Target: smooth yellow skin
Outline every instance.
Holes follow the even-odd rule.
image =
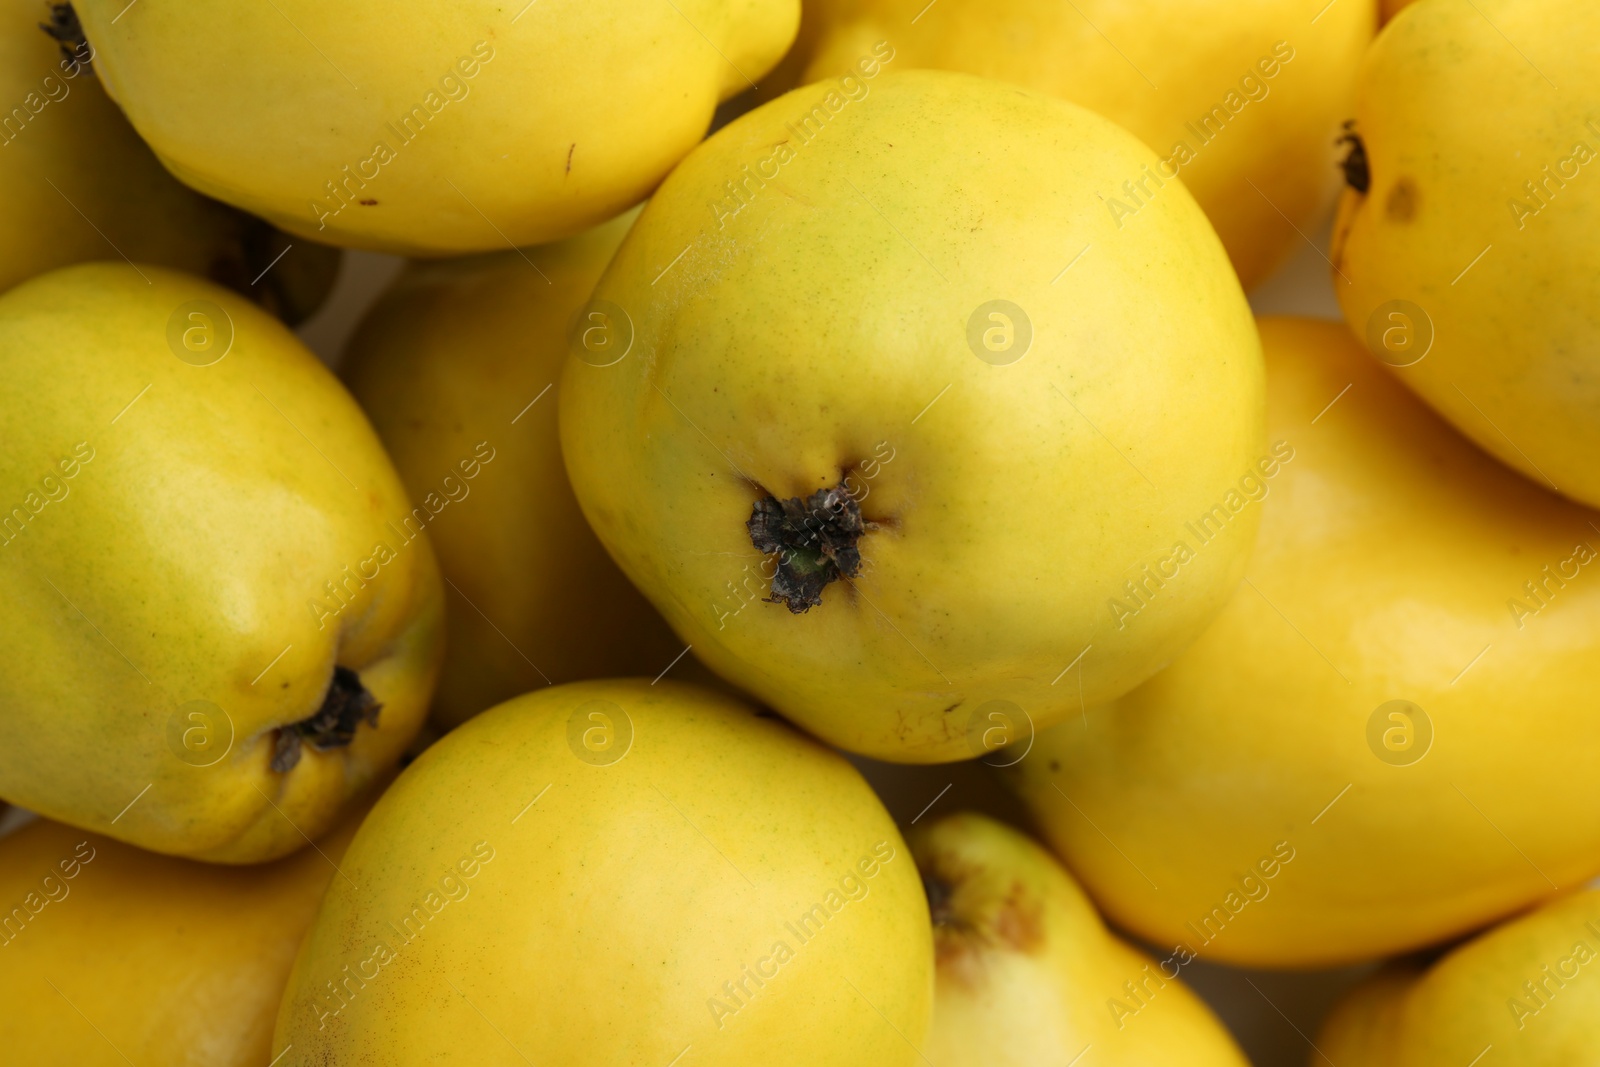
[[[0,369],[9,387],[0,409],[0,496],[11,524],[0,539],[0,596],[8,606],[8,638],[0,646],[0,796],[44,815],[157,851],[225,862],[256,862],[289,853],[329,827],[344,802],[397,760],[425,716],[442,646],[442,589],[425,533],[406,544],[390,526],[410,514],[405,489],[360,410],[331,374],[277,321],[226,290],[177,272],[118,263],[66,267],[0,296]],[[276,729],[310,717],[322,704],[336,664],[351,668],[382,705],[377,726],[359,725],[351,746],[318,752],[303,744],[300,763],[284,775],[269,769]],[[218,305],[234,325],[231,351],[210,366],[192,366],[168,347],[169,321],[194,299]],[[363,583],[359,574],[381,541],[393,556]],[[192,700],[216,706],[191,720]],[[63,464],[79,452],[93,453],[87,462]]]
[[[1590,1063],[1600,1042],[1600,982],[1593,973],[1600,965],[1600,892],[1592,889],[1557,900],[1460,945],[1425,970],[1412,964],[1389,968],[1352,991],[1327,1018],[1316,1044],[1339,1067],[1441,1067],[1467,1063],[1490,1047],[1494,1062],[1519,1067]]]
[[[125,13],[115,0],[82,0],[76,5],[110,93],[173,174],[202,192],[262,216],[290,232],[344,246],[414,254],[451,254],[546,242],[580,232],[639,202],[705,133],[717,103],[741,90],[775,64],[796,33],[798,0],[691,0],[643,5],[622,0],[541,0],[536,4],[463,0],[351,9],[303,0],[221,7],[203,0],[169,0]]]
[[[979,814],[961,813],[913,831],[909,841],[925,880],[948,886],[949,898],[935,906],[936,998],[930,1036],[922,1051],[931,1067],[1033,1067],[1068,1063],[1091,1047],[1095,1062],[1115,1067],[1178,1063],[1193,1067],[1245,1067],[1247,1062],[1223,1026],[1181,980],[1177,961],[1157,961],[1110,934],[1081,889],[1047,851],[1020,832]]]
[[[49,7],[31,0],[5,0],[0,5],[0,233],[0,291],[35,275],[73,263],[124,256],[205,275],[244,292],[288,320],[308,317],[330,289],[339,259],[335,250],[298,240],[269,273],[262,273],[288,242],[262,223],[194,193],[169,175],[105,94],[90,66],[63,57],[57,43],[38,27]]]
[[[1088,107],[1131,131],[1171,165],[1159,173],[1166,178],[1175,168],[1220,235],[1246,289],[1256,284],[1305,240],[1295,229],[1310,230],[1335,198],[1339,184],[1335,142],[1352,106],[1360,58],[1375,32],[1376,8],[1372,0],[1336,3],[1320,13],[1302,0],[1257,0],[1224,4],[1209,0],[1079,0],[938,0],[805,0],[801,40],[813,49],[803,80],[817,80],[847,71],[882,38],[896,48],[895,66],[956,70],[1014,83]],[[1095,186],[1102,211],[1113,211],[1113,198],[1136,210],[1147,195],[1122,189],[1122,181],[1142,177],[1136,171]],[[1202,132],[1200,119],[1220,106],[1223,121]],[[1126,227],[1134,219],[1118,210]]]
[[[567,350],[567,329],[634,218],[630,214],[560,244],[529,250],[409,265],[352,338],[341,373],[369,416],[416,501],[431,495],[440,512],[430,530],[443,574],[456,589],[448,619],[447,652],[434,702],[434,719],[444,729],[519,693],[554,683],[604,676],[659,673],[684,649],[664,622],[614,565],[580,513],[561,460],[554,391]],[[485,443],[492,461],[480,464],[477,449]]]
[[[1205,959],[1259,966],[1327,966],[1392,954],[1458,936],[1569,887],[1600,870],[1600,818],[1579,768],[1600,757],[1600,591],[1600,516],[1536,488],[1472,447],[1385,373],[1336,323],[1269,318],[1260,324],[1267,356],[1269,438],[1288,442],[1295,453],[1272,480],[1246,582],[1215,624],[1165,671],[1125,698],[1047,733],[1020,766],[1019,784],[1045,835],[1112,920],[1156,945],[1188,944]],[[1432,723],[1433,743],[1424,749],[1420,727],[1380,715],[1376,747],[1368,747],[1369,721],[1391,699],[1415,702]],[[1590,558],[1536,610],[1522,583],[1553,575],[1581,544]],[[1208,933],[1201,922],[1232,890],[1240,907]]]
[[[785,127],[840,86],[807,86],[742,117],[696,150],[651,199],[594,294],[625,312],[637,334],[626,356],[606,367],[569,359],[560,396],[563,449],[578,499],[601,541],[705,664],[824,739],[852,751],[903,762],[940,762],[979,756],[989,702],[1003,699],[1041,728],[1090,701],[1108,700],[1140,682],[1194,638],[1230,593],[1254,536],[1254,512],[1241,513],[1130,622],[1110,609],[1126,583],[1171,554],[1187,520],[1219,500],[1261,452],[1261,362],[1253,324],[1218,241],[1182,187],[1171,182],[1136,225],[1118,233],[1090,191],[1154,158],[1128,134],[1074,105],[961,74],[878,71],[808,144]],[[767,601],[771,566],[745,528],[756,499],[792,498],[844,483],[876,527],[859,541],[865,568],[853,582],[833,582],[805,615]],[[968,319],[997,296],[1021,306],[1035,333],[1028,353],[1004,366],[979,359],[968,345]],[[799,146],[776,180],[720,227],[711,202],[746,162],[758,166],[786,136]]]
[[[278,1018],[275,1046],[294,1045],[283,1066],[322,1063],[644,1065],[683,1061],[709,1065],[913,1065],[926,1031],[934,988],[927,905],[914,864],[889,817],[858,772],[838,756],[740,702],[695,686],[643,680],[578,682],[524,695],[474,718],[423,753],[388,791],[361,828],[342,865],[354,883],[332,885],[295,966]],[[785,926],[816,903],[832,914],[803,942]],[[712,998],[735,1005],[723,983],[747,982],[739,1007],[714,1014]],[[876,850],[883,860],[863,879],[858,864]],[[779,941],[792,953],[781,965],[766,964]],[[746,967],[767,971],[764,985],[743,977]]]
[[[230,868],[152,854],[98,835],[41,819],[0,840],[0,1003],[0,1042],[8,1062],[103,1067],[155,1064],[171,1067],[263,1067],[277,1054],[270,1044],[275,1013],[298,946],[353,834],[363,806],[359,805],[314,849],[251,870]]]
[[[1394,371],[1398,377],[1480,446],[1538,483],[1592,506],[1600,505],[1600,359],[1593,344],[1600,326],[1600,184],[1600,115],[1593,111],[1600,75],[1590,44],[1600,36],[1600,8],[1581,0],[1527,4],[1495,0],[1430,0],[1407,7],[1385,30],[1364,62],[1355,121],[1370,163],[1371,185],[1366,196],[1347,189],[1335,227],[1334,284],[1347,321],[1359,339],[1367,337],[1370,322],[1392,323],[1396,342],[1432,331],[1432,347],[1421,361]],[[1403,300],[1422,311],[1390,319],[1388,304]],[[1549,181],[1537,200],[1524,186]]]

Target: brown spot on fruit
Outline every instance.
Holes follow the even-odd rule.
[[[989,971],[982,957],[991,950],[1036,955],[1044,944],[1045,936],[1041,901],[1021,881],[1011,881],[1002,895],[992,895],[998,887],[984,881],[985,872],[976,868],[962,870],[947,859],[937,869],[922,874],[934,932],[936,963],[940,970],[970,985],[981,985]]]
[[[1385,202],[1385,211],[1388,219],[1395,222],[1404,223],[1411,221],[1416,215],[1419,194],[1415,184],[1409,177],[1401,177],[1391,189]]]
[[[1013,882],[1009,892],[994,920],[994,928],[1000,943],[1019,952],[1034,954],[1044,943],[1044,931],[1040,903],[1021,882]]]

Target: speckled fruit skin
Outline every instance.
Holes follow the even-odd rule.
[[[0,292],[46,271],[80,262],[126,258],[193,272],[239,290],[291,323],[309,317],[330,291],[340,262],[337,250],[302,240],[290,241],[266,224],[193,192],[168,174],[106,94],[93,71],[92,50],[81,46],[69,55],[39,27],[50,8],[32,0],[6,0],[0,7],[0,234]]]
[[[0,797],[53,818],[160,852],[224,862],[257,862],[291,852],[330,826],[344,802],[396,761],[424,718],[442,649],[442,588],[425,532],[407,542],[395,530],[412,512],[404,487],[360,410],[329,371],[277,321],[229,291],[180,273],[119,263],[71,267],[37,278],[0,297],[0,438],[8,443],[0,455],[0,590],[9,622],[0,650]],[[306,719],[321,707],[336,665],[351,669],[382,706],[376,726],[359,725],[350,746],[317,751],[303,744],[299,763],[283,774],[269,768],[277,729]],[[183,347],[184,330],[197,345],[208,330],[215,346],[199,354]],[[211,327],[189,316],[196,301],[208,302]],[[225,337],[231,321],[231,348],[207,366]]]
[[[614,320],[612,348],[568,359],[560,395],[563,450],[579,501],[601,541],[705,664],[822,738],[851,751],[909,763],[974,758],[995,707],[1007,708],[1020,734],[1126,692],[1192,641],[1233,590],[1254,536],[1254,508],[1241,508],[1202,546],[1185,525],[1227,497],[1262,455],[1262,370],[1253,321],[1217,238],[1182,186],[1174,183],[1120,232],[1093,194],[1155,159],[1134,138],[1086,110],[1010,86],[943,71],[896,73],[881,56],[866,74],[797,90],[735,121],[696,150],[652,198],[597,287],[594,307]],[[866,564],[857,579],[830,584],[807,614],[767,601],[770,559],[754,548],[746,523],[758,498],[796,498],[844,482],[875,527],[858,543]],[[999,299],[1016,306],[1008,340],[982,308]],[[1145,601],[1123,601],[1133,581],[1148,581]],[[1020,329],[1031,323],[1032,343],[1018,359]],[[804,116],[821,131],[796,132]]]
[[[1111,1067],[1180,1063],[1193,1067],[1246,1067],[1247,1062],[1222,1024],[1179,977],[1185,960],[1155,960],[1110,933],[1086,896],[1048,851],[1017,830],[977,814],[961,813],[913,829],[909,841],[925,881],[940,898],[933,908],[937,968],[934,1019],[924,1054],[937,1067],[1035,1067],[1067,1063],[1092,1047],[1096,1061]]]
[[[1425,968],[1411,961],[1391,965],[1349,993],[1326,1018],[1316,1044],[1333,1062],[1354,1067],[1440,1067],[1469,1062],[1490,1047],[1497,1062],[1516,1067],[1585,1063],[1600,1044],[1600,985],[1590,972],[1600,958],[1600,892],[1591,889],[1562,898],[1476,937]]]
[[[1300,231],[1313,232],[1339,191],[1336,139],[1351,110],[1361,58],[1375,31],[1376,9],[1373,1],[1333,3],[1320,12],[1297,0],[1083,0],[1070,4],[1047,0],[820,0],[805,0],[799,50],[805,51],[803,82],[843,73],[880,38],[896,47],[895,69],[928,68],[960,71],[1021,85],[1084,106],[1120,124],[1173,164],[1221,238],[1246,289],[1255,286],[1305,240]],[[1150,190],[1124,190],[1120,180],[1096,188],[1109,212],[1114,199],[1133,209]]]
[[[513,696],[544,685],[597,677],[659,673],[683,651],[684,645],[610,560],[578,509],[562,462],[557,426],[556,384],[567,353],[568,326],[634,219],[631,213],[564,242],[526,251],[411,263],[367,316],[347,350],[341,373],[370,418],[414,497],[441,509],[430,532],[444,577],[454,585],[446,654],[434,703],[433,721],[444,729]],[[696,666],[690,656],[674,665],[674,677]]]
[[[681,683],[640,680],[583,682],[541,689],[474,717],[425,752],[406,770],[364,823],[342,864],[351,881],[332,886],[296,962],[278,1017],[275,1046],[294,1048],[285,1064],[561,1064],[573,1067],[667,1064],[677,1055],[707,1067],[919,1065],[933,994],[928,908],[912,857],[870,787],[845,760],[741,702]]]
[[[273,863],[241,869],[162,856],[58,823],[39,820],[0,840],[0,919],[13,920],[1,930],[0,1045],[11,1063],[125,1067],[128,1063],[191,1067],[262,1067],[281,1050],[271,1048],[273,1019],[299,943],[315,915],[320,899],[373,796],[369,794],[345,813],[337,827],[310,848]],[[20,925],[11,909],[19,907],[28,915]]]
[[[1339,323],[1265,318],[1269,437],[1294,448],[1264,503],[1260,538],[1243,586],[1215,624],[1163,672],[1125,698],[1046,732],[1018,767],[1020,787],[1044,834],[1113,922],[1156,945],[1189,944],[1203,959],[1263,967],[1322,967],[1393,955],[1467,933],[1600,873],[1600,816],[1584,769],[1600,759],[1600,515],[1537,488],[1474,448],[1367,357]],[[1396,699],[1421,709],[1392,719]]]
[[[1421,360],[1395,369],[1396,376],[1481,447],[1535,482],[1591,506],[1600,506],[1600,243],[1600,117],[1599,6],[1580,0],[1527,4],[1495,0],[1426,0],[1403,9],[1385,29],[1365,60],[1355,115],[1371,175],[1368,192],[1346,189],[1334,229],[1334,287],[1351,330],[1391,362],[1404,343],[1427,349]]]
[[[446,5],[408,0],[379,7],[332,6],[307,0],[223,7],[201,0],[164,0],[128,10],[115,0],[81,0],[76,4],[107,89],[168,169],[199,191],[267,218],[287,231],[333,244],[416,255],[447,255],[547,242],[580,232],[639,202],[705,133],[718,102],[746,88],[777,62],[797,31],[799,0],[682,0],[654,5],[615,0],[454,0]]]

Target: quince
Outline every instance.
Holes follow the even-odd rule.
[[[1394,962],[1347,994],[1326,1019],[1316,1047],[1332,1062],[1349,1067],[1439,1067],[1468,1062],[1492,1049],[1495,1063],[1516,1067],[1585,1063],[1600,1045],[1600,985],[1591,972],[1600,965],[1600,891],[1589,889],[1561,898],[1480,935],[1426,964],[1415,959]]]
[[[93,49],[80,39],[69,5],[57,4],[49,27],[56,37],[41,32],[40,16],[49,10],[42,4],[8,3],[0,14],[0,232],[0,291],[57,267],[98,259],[151,262],[202,275],[243,293],[292,324],[309,317],[330,291],[340,261],[337,250],[307,240],[290,241],[270,225],[192,192],[168,174],[106,95],[94,73]]]
[[[379,7],[332,6],[307,0],[223,7],[201,0],[128,6],[119,0],[78,0],[78,10],[107,90],[169,170],[192,188],[270,220],[290,233],[343,246],[413,254],[453,254],[545,242],[578,233],[639,202],[705,133],[718,102],[749,86],[777,62],[797,30],[798,0],[688,0],[646,5],[623,0],[409,3]]]
[[[1185,945],[1204,959],[1266,967],[1321,967],[1395,954],[1465,934],[1600,873],[1600,817],[1581,769],[1600,758],[1600,515],[1539,489],[1475,449],[1398,384],[1335,323],[1269,318],[1260,324],[1267,357],[1269,436],[1285,458],[1266,486],[1260,538],[1244,584],[1218,620],[1163,672],[1124,698],[1046,732],[1018,767],[1019,783],[1044,835],[1114,922],[1157,945]]]
[[[1363,64],[1346,190],[1335,225],[1334,284],[1349,327],[1396,376],[1481,447],[1542,486],[1600,507],[1600,359],[1595,346],[1600,298],[1600,142],[1600,71],[1591,46],[1600,36],[1600,7],[1583,0],[1457,2],[1430,0],[1409,6],[1386,27]]]
[[[924,1053],[937,1067],[1027,1067],[1069,1063],[1093,1047],[1095,1062],[1117,1067],[1180,1062],[1192,1067],[1245,1067],[1246,1061],[1221,1023],[1179,977],[1187,961],[1174,953],[1158,962],[1110,933],[1080,888],[1046,850],[1021,833],[984,816],[964,812],[912,831],[910,842],[930,898],[937,966],[933,1024]]]
[[[41,819],[0,840],[0,975],[0,1045],[10,1063],[124,1067],[130,1062],[175,1067],[262,1067],[279,1052],[271,1047],[273,1019],[298,946],[369,802],[357,803],[316,847],[259,867],[239,869],[150,854],[109,838]]]
[[[448,620],[447,651],[434,704],[434,720],[445,729],[522,691],[582,678],[662,672],[684,649],[663,621],[613,564],[578,509],[562,462],[556,419],[555,385],[567,353],[568,326],[634,219],[632,213],[555,246],[447,260],[412,262],[369,313],[348,348],[341,372],[369,416],[416,500],[437,513],[428,528],[442,571],[456,596]]]
[[[426,534],[427,512],[412,511],[398,475],[357,406],[332,375],[277,321],[223,288],[160,267],[108,263],[65,267],[0,296],[0,372],[8,386],[0,411],[0,594],[7,606],[9,639],[0,644],[0,797],[55,819],[160,852],[224,862],[257,862],[288,853],[327,829],[346,800],[395,763],[423,720],[436,676],[442,633],[440,581]]]
[[[919,1062],[932,999],[932,948],[926,899],[907,847],[870,788],[848,761],[739,701],[682,683],[642,680],[575,682],[521,696],[471,719],[421,754],[377,804],[340,864],[351,880],[332,883],[294,967],[278,1016],[275,1048],[293,1047],[291,1065],[369,1060],[399,1067],[446,1062],[560,1064],[575,1067],[684,1062],[714,1067],[760,1063],[783,1067],[911,1067]]]
[[[812,81],[846,72],[881,39],[894,50],[894,69],[935,68],[966,72],[1025,86],[1095,110],[1139,136],[1160,158],[1157,171],[1162,182],[1179,176],[1214,225],[1247,290],[1260,281],[1305,238],[1338,193],[1336,139],[1352,105],[1361,56],[1374,35],[1376,11],[1372,1],[1328,4],[1319,11],[1298,0],[1247,0],[1223,4],[1210,0],[937,0],[806,0],[800,38],[809,58],[802,80]],[[1136,170],[1102,177],[1092,190],[1101,211],[1127,229],[1164,188]]]
[[[563,450],[580,506],[615,560],[709,667],[817,735],[850,751],[910,763],[967,759],[1134,687],[1187,645],[1229,597],[1253,540],[1256,512],[1241,491],[1264,461],[1260,344],[1237,281],[1213,232],[1181,184],[1170,182],[1134,225],[1119,231],[1092,193],[1114,176],[1145,173],[1155,156],[1113,123],[1069,103],[971,76],[937,71],[887,72],[876,58],[845,78],[797,90],[738,119],[693,152],[644,208],[574,329],[560,396]],[[1212,530],[1205,545],[1187,527],[1198,520]]]

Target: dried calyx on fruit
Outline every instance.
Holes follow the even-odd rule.
[[[58,43],[64,62],[86,66],[92,61],[93,53],[88,43],[77,14],[70,3],[51,3],[50,8],[50,21],[39,24],[40,28]]]
[[[1355,130],[1354,119],[1344,123],[1344,133],[1334,144],[1339,145],[1348,144],[1350,147],[1344,159],[1340,164],[1347,184],[1360,193],[1366,193],[1370,187],[1370,169],[1364,142]]]
[[[821,590],[832,581],[856,577],[860,573],[861,557],[857,541],[873,525],[864,520],[858,503],[843,484],[829,489],[818,490],[803,500],[797,497],[781,501],[771,495],[756,501],[746,525],[753,545],[763,553],[778,555],[778,563],[766,602],[785,603],[792,613],[800,614],[821,603]]]
[[[334,248],[299,239],[294,240],[267,221],[218,203],[217,208],[234,219],[235,236],[218,250],[206,268],[207,277],[258,304],[291,327],[299,325],[317,311],[332,288],[340,266],[340,252]],[[292,249],[295,256],[284,263]]]
[[[382,706],[364,686],[356,672],[342,666],[336,666],[330,686],[318,711],[304,720],[278,729],[270,768],[279,773],[285,773],[294,768],[300,761],[303,741],[319,751],[348,746],[362,722],[376,728]]]
[[[923,884],[929,907],[931,921],[935,928],[960,925],[951,899],[954,893],[954,886],[942,876],[924,871],[922,875]]]

